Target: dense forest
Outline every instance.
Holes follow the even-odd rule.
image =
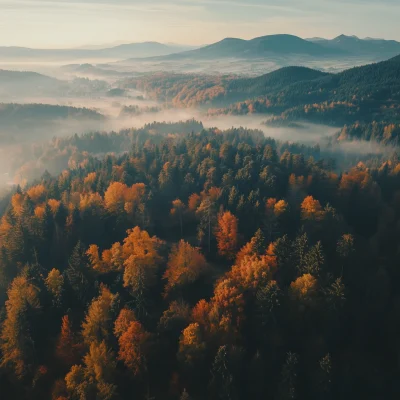
[[[22,188],[18,187],[1,203],[0,240],[0,392],[5,399],[91,400],[96,399],[332,399],[395,399],[400,395],[399,376],[400,293],[395,284],[399,277],[400,181],[400,160],[395,152],[385,159],[370,157],[361,162],[354,158],[352,167],[338,173],[334,160],[324,158],[318,147],[278,143],[258,131],[205,129],[192,120],[184,124],[155,124],[118,134],[93,134],[52,141],[54,155],[72,150],[77,154],[59,175],[44,174],[41,179]],[[95,157],[106,148],[116,153]]]

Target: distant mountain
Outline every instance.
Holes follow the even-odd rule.
[[[115,70],[110,68],[108,64],[99,65],[95,65],[87,63],[83,64],[69,64],[61,67],[62,70],[68,72],[83,76],[109,77],[119,77],[132,76],[132,72],[124,72]]]
[[[313,43],[318,44],[326,48],[343,51],[355,56],[364,55],[374,55],[380,58],[391,57],[400,54],[400,42],[392,40],[377,39],[369,38],[361,39],[356,36],[351,36],[341,35],[331,40],[318,38],[309,39],[307,40]]]
[[[156,56],[161,56],[194,49],[192,48],[194,47],[174,45],[168,45],[156,42],[145,42],[143,43],[138,43],[124,44],[114,47],[92,51],[96,54],[96,57],[113,58],[124,58],[128,55],[128,57],[137,57],[142,58]]]
[[[342,54],[342,50],[330,48],[300,38],[295,35],[272,35],[255,38],[250,40],[246,40],[235,38],[226,38],[219,42],[194,50],[173,54],[158,58],[163,60],[186,59],[205,59],[228,58],[253,59],[274,56],[282,57],[290,55],[301,55],[318,57]]]
[[[184,47],[177,45],[167,45],[156,42],[145,42],[143,43],[138,43],[124,44],[107,48],[87,49],[36,49],[21,47],[0,47],[0,58],[7,61],[14,60],[26,60],[30,61],[37,60],[60,60],[83,59],[115,59],[138,58],[161,56],[192,49],[194,48]]]

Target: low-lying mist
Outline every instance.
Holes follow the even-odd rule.
[[[202,122],[205,129],[216,128],[223,130],[239,127],[262,131],[265,136],[283,142],[299,143],[312,146],[319,144],[324,155],[340,159],[352,159],[370,154],[388,154],[393,151],[392,147],[378,145],[372,142],[341,143],[332,139],[339,129],[332,127],[301,122],[297,127],[275,127],[264,124],[269,115],[255,114],[238,116],[230,115],[209,115],[206,109],[195,108],[182,109],[170,108],[166,105],[146,98],[145,93],[130,89],[123,92],[123,95],[115,95],[104,91],[78,96],[59,95],[39,96],[25,95],[20,93],[0,96],[0,102],[13,102],[26,105],[35,103],[93,110],[103,118],[88,114],[77,118],[73,115],[57,119],[44,115],[39,120],[14,123],[12,119],[6,123],[0,119],[0,189],[2,190],[15,182],[22,183],[24,179],[24,170],[35,170],[36,178],[47,169],[52,173],[57,173],[67,166],[65,159],[57,165],[46,163],[46,160],[38,162],[35,148],[56,137],[66,137],[92,132],[118,132],[125,129],[140,128],[147,124],[155,122],[176,122],[194,119]],[[18,170],[17,180],[14,178]]]

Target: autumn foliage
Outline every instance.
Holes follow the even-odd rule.
[[[205,258],[198,249],[193,247],[188,243],[182,240],[181,240],[178,245],[175,245],[170,255],[167,268],[165,272],[164,277],[167,281],[165,288],[166,295],[167,294],[176,288],[185,286],[196,281],[200,277],[207,271],[207,262]]]
[[[215,234],[216,236],[219,254],[229,259],[234,259],[238,245],[238,221],[236,217],[228,211],[221,214],[218,218],[218,225]]]

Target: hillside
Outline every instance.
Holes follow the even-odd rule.
[[[25,71],[18,71],[0,70],[0,84],[2,85],[10,83],[19,82],[23,83],[27,82],[50,83],[57,83],[58,81],[54,78],[49,77],[35,72]]]
[[[16,71],[0,70],[0,95],[7,96],[12,96],[18,94],[33,95],[31,94],[41,95],[57,91],[64,83],[54,78],[33,72],[27,71]]]
[[[50,119],[55,120],[60,119],[73,118],[77,119],[87,117],[100,120],[104,118],[102,115],[88,108],[77,108],[73,107],[43,104],[10,104],[0,103],[0,123],[2,124],[12,120],[35,120]]]
[[[169,101],[176,106],[192,106],[205,105],[228,104],[236,101],[264,95],[273,90],[278,90],[288,85],[293,83],[321,78],[330,75],[325,73],[307,68],[299,67],[286,67],[268,74],[254,78],[239,78],[233,75],[214,76],[193,74],[175,74],[161,73],[151,74],[135,78],[129,78],[121,80],[118,84],[122,88],[132,88],[144,91],[151,99],[162,101]]]
[[[282,118],[311,120],[315,122],[322,122],[340,126],[346,123],[352,123],[359,120],[369,122],[374,120],[397,121],[400,107],[400,56],[383,62],[350,69],[338,74],[329,74],[307,68],[297,67],[284,68],[259,77],[246,79],[229,76],[216,77],[172,74],[159,74],[121,81],[121,87],[135,87],[145,91],[152,98],[170,102],[176,106],[203,106],[215,108],[212,113],[244,114],[257,112],[264,113],[282,114]]]
[[[103,115],[91,109],[44,104],[28,104],[0,103],[0,147],[5,144],[18,143],[22,140],[37,141],[58,135],[72,134],[70,132],[79,132],[83,130],[101,126],[105,119]]]

